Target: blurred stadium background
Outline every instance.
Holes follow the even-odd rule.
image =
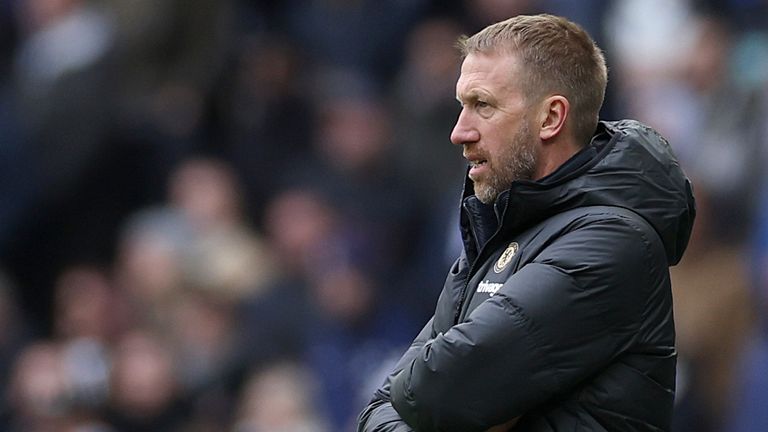
[[[448,137],[458,111],[453,92],[459,61],[452,45],[457,36],[519,13],[548,12],[567,16],[583,25],[606,51],[611,81],[603,118],[633,117],[650,123],[667,136],[696,187],[700,216],[687,256],[673,272],[680,358],[675,431],[768,431],[768,329],[762,317],[768,310],[768,194],[765,169],[768,141],[768,2],[760,0],[253,0],[1,0],[0,5],[0,393],[0,431],[122,432],[139,431],[331,432],[353,430],[354,419],[393,362],[430,315],[447,268],[459,248],[455,220],[464,164]]]

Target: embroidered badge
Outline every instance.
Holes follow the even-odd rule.
[[[495,273],[501,273],[503,270],[509,263],[518,251],[519,246],[517,242],[513,242],[509,244],[509,245],[501,255],[495,264],[493,269]]]

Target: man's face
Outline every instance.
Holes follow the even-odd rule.
[[[467,56],[462,64],[461,75],[457,83],[457,98],[463,107],[451,136],[451,140],[454,144],[463,146],[463,154],[470,164],[469,178],[473,181],[476,196],[484,203],[493,203],[499,193],[507,189],[514,180],[533,179],[537,162],[537,137],[533,134],[530,122],[532,115],[520,85],[521,71],[515,56],[501,53],[474,53]]]

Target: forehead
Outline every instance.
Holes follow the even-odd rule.
[[[520,86],[521,68],[516,56],[512,54],[491,52],[492,53],[472,53],[466,56],[461,67],[461,74],[456,84],[457,97],[461,100],[467,97],[473,97],[483,93],[490,93],[490,95],[499,97],[507,95],[519,94],[521,90]]]

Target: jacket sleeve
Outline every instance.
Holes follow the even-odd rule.
[[[395,366],[394,372],[387,377],[383,385],[376,392],[373,398],[359,416],[358,421],[358,432],[413,432],[413,429],[404,422],[392,406],[390,400],[390,386],[392,376],[401,370],[412,361],[415,356],[419,353],[426,342],[432,337],[433,319],[430,319]]]
[[[404,368],[391,379],[391,400],[394,408],[406,422],[419,432],[438,431],[482,431],[524,414],[550,398],[561,396],[603,368],[630,345],[637,334],[644,306],[648,300],[651,275],[667,270],[663,248],[654,233],[649,236],[646,226],[624,216],[612,215],[586,216],[572,223],[569,231],[559,237],[508,279],[497,293],[481,304],[463,321],[426,343]]]

